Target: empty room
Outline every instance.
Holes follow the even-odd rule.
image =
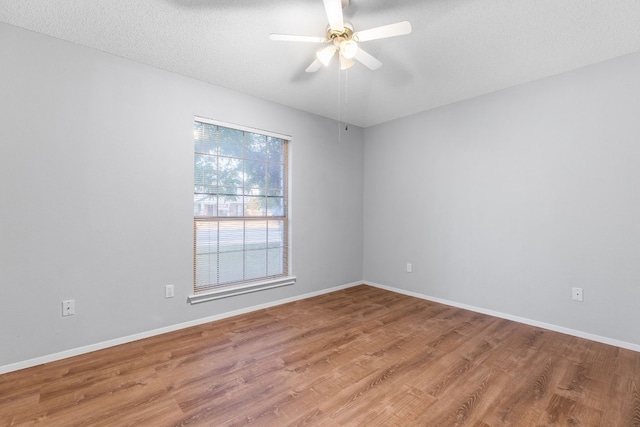
[[[640,1],[500,0],[491,2],[476,0],[141,0],[137,1],[3,0],[0,8],[0,426],[474,426],[640,426]]]

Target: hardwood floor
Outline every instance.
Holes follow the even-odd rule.
[[[316,426],[625,426],[640,426],[640,353],[631,351],[361,285],[360,286],[211,323],[0,376],[0,425],[93,426],[223,426],[244,425],[267,426],[307,425]]]

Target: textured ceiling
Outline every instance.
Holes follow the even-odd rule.
[[[269,41],[269,33],[280,33],[323,36],[327,25],[322,0],[1,0],[0,21],[56,37],[303,110],[365,127],[526,82],[564,72],[640,50],[640,0],[352,0],[345,12],[345,20],[353,24],[356,31],[405,20],[411,21],[413,32],[406,36],[366,42],[363,47],[385,64],[374,72],[358,63],[346,73],[339,73],[336,61],[314,74],[304,73],[320,46],[315,44]]]

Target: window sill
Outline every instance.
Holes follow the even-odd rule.
[[[210,291],[192,295],[188,297],[188,302],[194,304],[240,295],[273,288],[291,285],[295,283],[297,277],[290,276],[281,278],[235,286],[217,290]]]

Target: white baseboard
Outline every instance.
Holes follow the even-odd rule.
[[[363,284],[398,293],[463,309],[513,321],[602,343],[640,352],[640,345],[614,339],[525,318],[443,299],[427,295],[366,281],[355,282],[271,302],[215,315],[123,337],[35,358],[11,364],[0,366],[0,374],[11,372],[79,355],[123,344],[158,335],[255,311],[317,296]]]
[[[275,301],[215,315],[148,331],[102,342],[72,349],[27,360],[2,366],[0,366],[0,374],[11,372],[83,354],[119,345],[194,326],[222,319],[300,300],[313,297],[363,284],[362,280],[357,282],[351,283],[296,296]]]
[[[508,314],[443,299],[427,295],[379,284],[367,281],[363,281],[364,284],[386,290],[418,298],[443,304],[512,321],[549,330],[614,346],[640,352],[640,345],[618,340],[568,328]]]

